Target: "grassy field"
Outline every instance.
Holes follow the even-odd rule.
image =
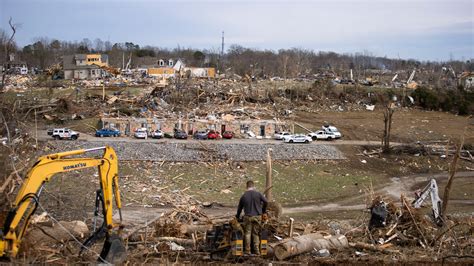
[[[258,189],[263,192],[265,185],[265,178],[266,168],[264,163],[243,163],[241,169],[232,168],[227,164],[219,164],[212,166],[203,163],[183,164],[166,164],[162,165],[150,163],[141,167],[141,173],[137,174],[137,163],[126,163],[121,165],[121,174],[125,182],[148,184],[156,184],[156,191],[165,188],[169,191],[178,190],[184,190],[189,194],[202,201],[217,202],[227,205],[235,205],[244,190],[246,181],[250,179],[254,180]],[[274,198],[283,204],[296,206],[316,202],[328,202],[366,193],[364,189],[372,184],[376,187],[388,181],[383,173],[375,174],[369,171],[349,169],[344,166],[344,162],[319,161],[313,162],[296,162],[273,163],[273,192]],[[129,193],[124,195],[132,197],[133,191]]]

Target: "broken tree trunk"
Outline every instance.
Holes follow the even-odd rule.
[[[304,235],[284,240],[276,245],[274,248],[274,253],[278,260],[283,260],[290,257],[300,254],[304,253],[309,252],[315,249],[337,249],[349,246],[347,238],[343,235],[331,236],[324,236],[320,233],[314,233],[312,234]]]
[[[267,151],[266,173],[266,188],[264,192],[263,193],[267,199],[268,203],[267,210],[268,214],[274,217],[279,218],[282,212],[282,205],[273,200],[272,190],[273,186],[272,181],[272,150],[270,147]]]
[[[290,238],[293,237],[294,225],[294,219],[292,218],[290,218],[290,225],[288,235]]]
[[[464,133],[454,155],[453,161],[452,161],[450,169],[450,175],[444,192],[443,199],[442,210],[441,215],[442,213],[443,218],[446,218],[446,214],[449,197],[451,187],[454,177],[456,173],[457,163],[460,156],[460,152],[463,146],[464,142]]]
[[[270,147],[267,151],[267,162],[266,167],[267,165],[266,172],[266,188],[265,195],[267,199],[269,202],[273,201],[272,192],[272,150]]]
[[[390,102],[385,106],[384,113],[384,129],[382,141],[382,149],[384,153],[386,153],[390,151],[390,136],[391,130],[392,118],[394,111],[394,103]]]
[[[172,237],[159,237],[154,240],[159,241],[169,241],[174,242],[180,245],[182,245],[191,246],[195,244],[195,240],[191,239],[187,239]]]
[[[180,232],[183,234],[191,235],[191,234],[196,232],[200,232],[204,233],[213,228],[213,224],[199,224],[195,225],[189,224],[182,224],[180,227]]]

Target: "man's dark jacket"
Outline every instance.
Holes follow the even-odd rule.
[[[252,189],[249,189],[244,193],[240,199],[239,203],[236,217],[239,218],[242,210],[243,209],[246,216],[257,216],[261,215],[266,212],[267,202],[267,200],[262,193]]]

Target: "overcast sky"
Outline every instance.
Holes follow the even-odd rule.
[[[413,58],[421,60],[446,60],[451,59],[466,60],[474,58],[474,0],[388,0],[276,1],[261,0],[247,1],[222,1],[106,0],[0,0],[0,28],[7,29],[9,16],[20,25],[16,38],[17,43],[21,46],[31,43],[38,37],[46,37],[72,41],[88,38],[92,41],[97,38],[114,43],[129,41],[137,44],[173,48],[179,46],[203,49],[220,48],[221,32],[225,30],[225,43],[228,48],[231,43],[258,49],[303,48],[319,51],[333,51],[341,53],[352,53],[366,50],[376,55],[394,58]]]

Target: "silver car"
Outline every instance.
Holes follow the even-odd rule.
[[[134,137],[138,139],[147,139],[148,135],[147,130],[144,128],[139,128],[141,129],[137,129],[134,133]]]
[[[288,132],[276,132],[274,135],[274,139],[277,140],[283,140],[286,136],[290,136],[292,134]]]
[[[163,132],[160,130],[156,130],[152,132],[151,135],[152,138],[159,139],[163,137]]]

